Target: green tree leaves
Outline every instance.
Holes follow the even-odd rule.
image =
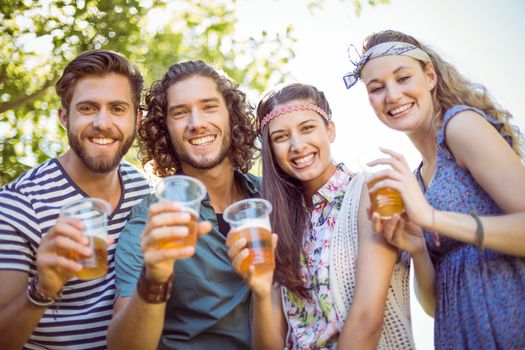
[[[53,87],[65,65],[79,53],[91,49],[105,48],[121,52],[140,67],[148,86],[154,80],[160,78],[170,64],[187,59],[200,59],[220,66],[238,82],[246,88],[261,91],[271,84],[280,82],[285,74],[285,66],[293,56],[292,45],[294,41],[292,31],[272,36],[265,34],[246,39],[235,35],[236,14],[234,0],[199,1],[104,0],[30,1],[3,0],[0,5],[0,164],[0,184],[6,183],[25,170],[63,151],[65,132],[57,125],[56,110],[60,106]]]
[[[183,1],[149,0],[1,0],[0,8],[0,185],[8,182],[25,170],[61,153],[66,146],[64,130],[58,125],[57,110],[60,103],[54,91],[54,85],[66,64],[82,51],[103,48],[121,52],[140,67],[145,79],[146,88],[154,80],[160,78],[170,64],[186,59],[200,59],[221,67],[248,92],[260,92],[284,79],[289,74],[287,66],[293,59],[294,32],[291,26],[282,33],[270,33],[263,31],[250,38],[236,31],[237,18],[235,6],[239,0],[187,0]],[[326,0],[308,0],[304,5],[317,10],[322,8]],[[352,4],[359,14],[361,0],[340,0]],[[126,158],[133,162],[136,151],[131,150]],[[372,6],[389,0],[367,0]]]

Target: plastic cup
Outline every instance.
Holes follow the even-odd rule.
[[[372,211],[378,213],[382,219],[390,219],[393,215],[403,213],[405,210],[403,201],[399,191],[388,187],[384,187],[369,193]],[[385,164],[380,164],[373,166],[367,165],[374,160],[382,158],[388,158],[389,155],[382,153],[378,147],[366,149],[359,156],[358,164],[368,180],[373,174],[390,168],[390,166]],[[379,178],[366,184],[369,191],[375,184],[384,178]]]
[[[206,189],[203,183],[195,178],[182,175],[176,175],[163,178],[155,188],[155,194],[160,201],[171,201],[182,205],[182,210],[188,212],[192,218],[187,225],[189,232],[188,236],[182,239],[166,239],[161,241],[159,245],[159,249],[176,249],[190,246],[195,247],[198,234],[197,234],[199,218],[199,213],[201,202],[204,198],[206,194]]]
[[[224,220],[230,224],[231,228],[229,235],[233,235],[234,241],[245,238],[247,242],[246,248],[248,249],[249,253],[248,257],[241,262],[241,272],[246,273],[250,265],[254,265],[254,275],[260,275],[274,270],[275,266],[275,260],[272,247],[271,230],[269,215],[272,211],[272,207],[271,203],[263,199],[250,198],[236,202],[227,207],[223,214]]]
[[[81,257],[76,253],[68,251],[63,251],[62,254],[70,259],[78,261],[84,268],[75,274],[78,279],[83,280],[89,280],[99,278],[105,275],[108,269],[108,251],[107,238],[108,234],[107,223],[107,218],[111,211],[111,206],[104,200],[96,198],[85,198],[67,204],[61,209],[60,216],[72,218],[80,220],[84,226],[83,233],[89,239],[89,246],[92,251],[91,257],[85,258]]]

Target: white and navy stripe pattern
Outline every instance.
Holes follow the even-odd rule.
[[[108,226],[109,235],[115,238],[115,243],[109,247],[108,255],[109,273],[102,278],[89,281],[81,281],[75,278],[71,280],[64,286],[63,295],[58,311],[51,308],[47,310],[23,349],[106,349],[106,330],[111,319],[115,292],[114,277],[114,254],[118,237],[127,221],[132,207],[151,191],[148,183],[140,172],[130,164],[122,162],[119,169],[123,192],[120,203],[109,219]],[[60,208],[67,202],[88,196],[76,186],[63,169],[57,159],[52,159],[28,171],[15,180],[0,189],[0,270],[15,270],[27,272],[31,278],[36,272],[36,252],[42,237],[56,222]]]

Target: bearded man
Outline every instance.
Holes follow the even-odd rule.
[[[188,235],[186,225],[191,216],[181,211],[181,207],[173,203],[159,202],[154,195],[147,196],[142,203],[136,206],[118,244],[116,256],[116,267],[118,296],[115,306],[115,313],[108,334],[109,349],[225,349],[249,349],[251,345],[250,312],[251,299],[250,290],[233,268],[229,260],[225,237],[230,229],[222,215],[225,208],[235,201],[259,195],[258,179],[247,172],[253,163],[257,150],[254,145],[256,134],[252,108],[236,84],[221,71],[201,61],[187,61],[170,66],[163,78],[154,83],[146,95],[147,115],[139,130],[139,144],[143,163],[151,162],[154,172],[161,177],[182,173],[200,180],[208,192],[201,203],[199,234],[209,233],[198,240],[196,247],[158,249],[162,240]]]
[[[67,65],[55,88],[62,102],[57,115],[67,132],[70,148],[63,154],[31,169],[0,189],[0,316],[0,349],[106,349],[106,331],[112,316],[115,291],[114,280],[114,254],[117,239],[129,216],[131,208],[150,192],[149,184],[137,169],[121,160],[132,144],[142,116],[140,106],[143,79],[137,67],[120,54],[112,51],[96,50],[82,53]],[[107,201],[112,208],[108,218],[108,273],[102,277],[87,281],[77,279],[73,275],[83,267],[74,256],[87,257],[91,255],[87,240],[77,222],[59,216],[60,210],[66,203],[88,197],[96,197]]]

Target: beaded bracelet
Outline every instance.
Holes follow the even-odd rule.
[[[28,298],[31,303],[37,306],[44,307],[50,306],[56,304],[60,300],[61,296],[61,291],[55,297],[50,297],[43,292],[38,286],[38,276],[36,276],[30,280],[27,290],[27,294],[26,292]]]
[[[479,217],[475,211],[471,211],[469,214],[475,219],[477,227],[476,228],[476,233],[475,231],[476,236],[475,245],[479,251],[483,251],[484,247],[483,248],[484,240],[484,229],[481,221]]]

